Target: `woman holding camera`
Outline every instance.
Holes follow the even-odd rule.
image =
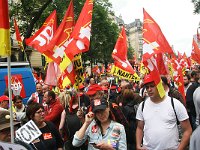
[[[59,131],[62,136],[63,140],[64,138],[65,143],[64,145],[65,149],[70,150],[87,150],[87,145],[86,147],[84,143],[82,146],[78,147],[73,147],[72,143],[73,137],[76,131],[77,131],[81,128],[82,124],[82,123],[81,119],[77,116],[77,112],[79,108],[79,100],[78,93],[76,91],[72,91],[70,94],[71,97],[69,101],[69,106],[65,107],[65,108],[62,113],[61,118],[60,126],[59,127]]]

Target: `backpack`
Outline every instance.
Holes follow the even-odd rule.
[[[135,146],[136,144],[136,130],[137,126],[136,115],[137,109],[139,104],[135,104],[132,102],[131,102],[126,105],[122,107],[122,111],[124,114],[129,124],[128,128],[126,129],[126,133],[127,143],[131,144]]]
[[[76,131],[77,131],[81,128],[82,124],[78,117],[77,118],[76,112],[69,112],[69,110],[67,106],[65,109],[66,114],[64,128],[66,132],[68,138],[66,142],[64,144],[64,150],[85,150],[87,149],[87,145],[84,143],[82,146],[78,147],[74,147],[72,144],[73,137]]]
[[[123,125],[125,130],[126,134],[127,143],[131,144],[135,146],[136,144],[136,136],[135,138],[136,132],[136,127],[137,127],[136,123],[136,119],[135,117],[136,113],[135,109],[131,106],[127,105],[123,107],[118,106],[116,103],[111,103],[110,106],[111,111],[114,116],[114,120]]]
[[[180,123],[177,116],[175,109],[173,97],[171,97],[171,104],[173,108],[175,115],[177,123],[178,126]],[[145,103],[145,99],[142,103],[142,111],[143,113]]]

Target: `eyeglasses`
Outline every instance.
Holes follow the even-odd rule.
[[[36,113],[40,114],[44,113],[44,110],[38,110],[40,111],[36,111]]]

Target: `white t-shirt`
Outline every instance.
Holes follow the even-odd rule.
[[[176,116],[171,103],[171,98],[167,95],[164,100],[162,102],[158,103],[157,104],[153,102],[152,102],[149,97],[145,102],[143,112],[142,111],[142,103],[140,104],[136,115],[136,119],[143,121],[144,121],[144,130],[143,145],[149,150],[158,150],[173,149],[177,149],[179,143],[178,142],[178,133]],[[177,117],[179,121],[183,121],[189,118],[186,110],[182,103],[176,99],[174,98],[173,97],[175,112],[176,110]]]

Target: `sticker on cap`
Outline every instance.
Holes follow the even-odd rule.
[[[94,106],[98,106],[101,105],[101,100],[99,99],[95,99],[94,102]]]

